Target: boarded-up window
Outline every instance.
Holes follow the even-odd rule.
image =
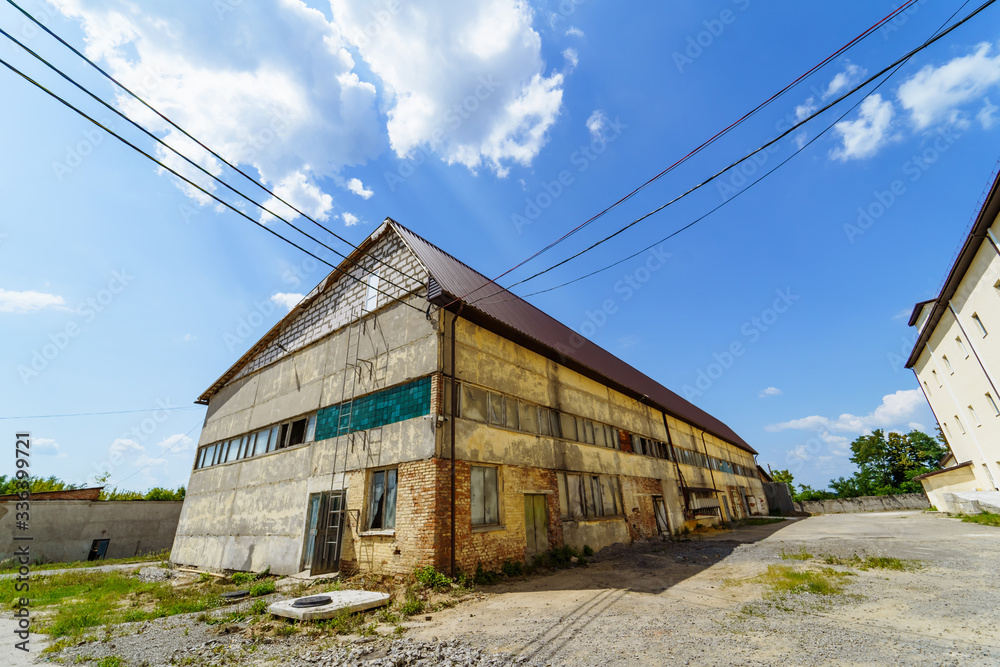
[[[471,466],[471,502],[472,526],[499,525],[498,498],[498,490],[497,467]]]
[[[462,385],[461,408],[461,416],[464,418],[482,422],[487,421],[487,394],[484,390],[465,384]]]

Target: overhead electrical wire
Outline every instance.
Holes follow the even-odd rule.
[[[200,192],[269,233],[349,278],[356,281],[393,300],[420,312],[425,312],[416,306],[398,298],[344,270],[275,231],[193,181],[109,128],[12,65],[0,57],[0,64],[47,94],[65,106],[140,154],[176,176]]]
[[[40,28],[141,104],[214,157],[235,171],[279,202],[287,206],[304,218],[357,251],[357,246],[322,224],[271,190],[188,132],[137,94],[60,36],[12,0],[7,0],[9,4]],[[418,279],[405,273],[398,268],[370,255],[376,261],[413,280]]]
[[[99,412],[72,413],[22,416],[6,416],[0,417],[1,420],[25,419],[23,420],[34,419],[61,418],[66,417],[94,416],[111,415],[164,411],[168,411],[201,409],[201,406],[179,406],[177,407],[163,407],[135,410],[126,410]]]
[[[629,199],[648,186],[712,144],[751,117],[810,75],[840,55],[883,25],[920,0],[908,0],[888,15],[870,27],[767,99],[722,130],[717,133],[684,156],[618,200],[533,254],[489,281],[487,285],[497,281],[557,245]],[[463,300],[485,286],[485,284],[453,300],[446,307]]]
[[[988,0],[975,10],[958,22],[928,39],[921,46],[917,47],[831,102],[820,108],[764,144],[672,199],[571,256],[507,287],[469,302],[472,305],[508,290],[513,287],[538,277],[592,250],[642,221],[659,212],[713,181],[722,175],[763,150],[768,148],[803,126],[810,121],[860,90],[891,70],[899,67],[915,55],[949,34],[997,1]],[[470,294],[487,286],[484,285],[469,293]]]
[[[0,27],[0,34],[13,42],[62,78],[112,112],[210,178],[256,207],[279,220],[306,237],[357,267],[370,274],[375,274],[372,270],[353,260],[319,239],[302,230],[286,219],[232,186],[167,143],[162,139],[120,111],[78,82],[5,30]],[[404,292],[408,291],[402,286],[384,277],[386,282]],[[385,264],[373,256],[369,255],[378,262]],[[402,274],[413,280],[418,279]]]

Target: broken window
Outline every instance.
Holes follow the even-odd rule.
[[[308,416],[308,421],[306,429],[305,442],[313,442],[315,439],[316,422],[317,418],[315,414]]]
[[[538,434],[545,436],[551,435],[549,413],[548,409],[539,407],[537,408],[538,414]]]
[[[289,436],[286,446],[293,446],[304,443],[307,423],[307,419],[303,418],[290,423],[289,428]]]
[[[483,390],[467,384],[462,384],[461,407],[461,417],[468,419],[483,422],[487,422],[487,393]]]
[[[572,520],[613,516],[619,516],[623,513],[619,484],[616,477],[604,475],[585,475],[569,473],[558,473],[557,478],[558,482],[561,514],[562,518]]]
[[[471,466],[471,507],[472,525],[477,526],[499,525],[497,467]]]
[[[538,411],[535,405],[519,402],[519,418],[521,431],[538,434]]]
[[[397,470],[394,468],[386,470],[380,470],[372,472],[371,477],[367,515],[366,530],[387,530],[395,528],[395,518],[397,487]]]
[[[504,398],[502,395],[490,392],[488,395],[489,403],[489,423],[493,425],[506,426],[506,414],[504,404]]]
[[[518,406],[518,402],[514,399],[508,397],[505,401],[506,425],[508,428],[515,429],[519,429]]]

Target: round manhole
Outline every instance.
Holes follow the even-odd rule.
[[[332,598],[327,595],[317,595],[296,599],[291,606],[297,608],[304,608],[322,606],[332,603]]]
[[[247,590],[239,590],[237,591],[227,592],[220,595],[221,598],[226,601],[233,601],[241,599],[245,597],[249,596],[250,592]]]

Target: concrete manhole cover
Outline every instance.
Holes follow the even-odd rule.
[[[345,611],[350,612],[364,611],[389,604],[390,595],[378,592],[359,590],[336,591],[321,595],[279,601],[272,604],[268,607],[268,612],[275,615],[300,620],[311,620],[331,618]],[[327,603],[315,605],[308,601],[317,598],[329,598]],[[305,607],[298,603],[303,600],[307,601]]]
[[[299,608],[307,608],[321,606],[333,603],[333,601],[331,597],[327,595],[319,595],[295,599],[292,603],[292,607]]]

